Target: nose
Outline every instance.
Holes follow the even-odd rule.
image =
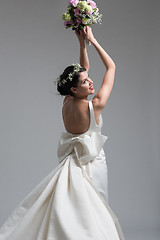
[[[89,77],[89,83],[92,84],[93,82]]]

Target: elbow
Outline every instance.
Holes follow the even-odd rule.
[[[110,65],[107,69],[107,70],[111,69],[115,71],[116,70],[116,66],[117,65],[114,64]]]
[[[110,64],[107,68],[108,71],[108,69],[112,69],[116,70],[116,66],[115,63]]]
[[[87,67],[83,67],[86,69],[87,72],[87,74],[90,68],[88,65]]]
[[[116,68],[116,66],[114,62],[113,67],[115,70]]]

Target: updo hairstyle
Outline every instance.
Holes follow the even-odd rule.
[[[57,91],[62,95],[69,95],[74,96],[74,93],[69,89],[72,87],[77,87],[77,86],[79,79],[80,75],[79,73],[87,70],[84,68],[80,68],[78,72],[76,72],[73,76],[72,81],[69,80],[69,79],[64,83],[60,84],[60,86],[57,82]],[[62,80],[67,79],[67,78],[71,72],[72,73],[73,73],[74,67],[73,65],[69,66],[68,66],[60,76],[60,82],[62,82]]]

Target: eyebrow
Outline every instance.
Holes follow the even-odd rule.
[[[86,80],[87,77],[89,77],[89,73],[88,76],[82,80],[81,81],[82,84],[84,80]]]
[[[84,78],[85,79],[81,80],[81,84],[82,83],[88,78]]]

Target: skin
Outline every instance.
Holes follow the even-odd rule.
[[[87,70],[83,72],[80,72],[79,80],[76,88],[72,87],[70,90],[74,93],[74,97],[69,95],[65,96],[64,100],[64,104],[62,108],[62,115],[65,127],[67,131],[73,134],[81,134],[87,131],[89,127],[90,121],[90,117],[88,96],[95,93],[93,85],[93,81],[89,77],[88,72],[90,67],[89,60],[85,43],[85,38],[90,41],[97,51],[106,69],[103,79],[101,83],[101,87],[92,100],[94,110],[95,118],[98,125],[99,123],[99,117],[107,102],[111,92],[113,86],[116,67],[112,59],[100,45],[93,35],[92,30],[88,25],[81,31],[74,31],[79,41],[80,47],[80,65]]]
[[[72,87],[71,89],[72,91],[79,100],[82,99],[86,99],[87,101],[88,95],[95,93],[93,92],[95,92],[93,84],[93,81],[89,78],[88,73],[89,72],[86,71],[78,73],[80,74],[79,81],[76,88]]]

